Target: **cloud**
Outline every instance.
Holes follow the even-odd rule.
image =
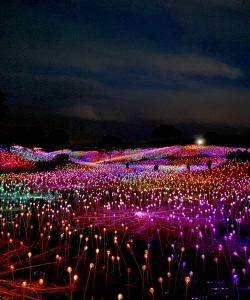
[[[246,89],[238,90],[237,88],[222,86],[216,86],[204,84],[193,81],[189,83],[189,88],[192,84],[192,89],[180,90],[156,89],[135,89],[107,87],[103,86],[103,93],[110,96],[103,99],[103,103],[97,101],[90,106],[84,104],[70,105],[63,109],[63,113],[70,116],[99,121],[113,121],[126,122],[132,124],[139,124],[143,122],[154,122],[163,123],[167,122],[178,123],[184,123],[195,122],[215,124],[230,124],[234,126],[250,126],[248,112],[250,109],[250,104],[248,100],[250,96],[250,91]]]
[[[85,105],[78,105],[68,108],[64,108],[60,111],[65,114],[65,115],[78,117],[84,119],[97,120],[99,119],[98,115],[95,111],[94,107],[93,106]]]
[[[219,76],[231,79],[235,79],[243,76],[240,68],[232,67],[227,64],[213,58],[208,57],[190,53],[180,55],[167,55],[159,54],[161,55],[154,54],[148,55],[151,66],[157,69],[161,69],[165,71],[170,72],[191,75],[200,75],[204,76],[213,77]]]
[[[151,121],[165,122],[169,120],[174,123],[177,122],[187,122],[197,120],[201,122],[236,124],[250,126],[248,112],[250,109],[250,91],[246,88],[239,89],[236,87],[218,86],[211,84],[206,84],[190,79],[183,77],[173,77],[173,81],[179,80],[182,84],[182,88],[178,88],[172,89],[165,86],[155,88],[148,88],[141,86],[140,88],[120,87],[111,86],[97,81],[80,78],[73,76],[42,76],[27,74],[13,74],[0,73],[0,77],[5,86],[3,90],[6,94],[10,110],[17,110],[21,113],[28,110],[32,114],[38,112],[42,115],[52,114],[51,113],[66,117],[75,117],[87,120],[100,121],[110,121],[127,122],[133,124],[137,124],[146,120]]]
[[[109,102],[106,108],[106,105],[102,107],[98,105],[95,106],[91,105],[79,104],[60,109],[59,112],[60,113],[67,116],[73,117],[77,117],[83,119],[97,121],[116,121],[123,122],[124,120],[124,116],[122,116],[121,112],[117,111],[114,112],[110,106],[109,107],[110,103]]]
[[[84,46],[79,46],[74,48],[65,46],[60,44],[56,46],[45,45],[34,50],[23,49],[21,63],[32,64],[37,66],[42,65],[48,68],[57,68],[59,72],[64,69],[76,68],[79,70],[87,70],[94,73],[100,72],[104,72],[108,73],[118,71],[122,74],[131,70],[138,70],[145,74],[158,73],[162,74],[162,72],[190,75],[198,75],[210,77],[222,77],[230,79],[236,79],[243,76],[241,69],[230,65],[218,59],[207,56],[190,53],[171,54],[146,51],[130,48],[123,48],[115,45],[101,44],[91,42]]]
[[[249,44],[249,37],[250,25],[249,21],[250,13],[250,0],[199,0],[201,1],[193,0],[188,1],[182,0],[171,0],[162,2],[163,7],[167,10],[171,9],[179,23],[183,25],[185,29],[185,38],[183,39],[183,43],[190,48],[197,49],[197,44],[199,48],[199,42],[208,37],[211,37],[218,42],[220,52],[230,54],[228,47],[232,48],[233,43],[237,44],[237,47],[247,45]],[[235,56],[235,49],[233,53]]]
[[[135,101],[139,101],[143,98],[144,107],[148,108],[141,111],[141,118],[147,120],[157,120],[162,123],[165,120],[169,120],[174,123],[187,123],[194,122],[220,124],[230,124],[237,127],[240,126],[250,126],[248,112],[250,109],[250,104],[248,100],[250,96],[250,92],[246,90],[239,91],[237,88],[217,87],[202,84],[194,90],[186,91],[170,91],[166,90],[156,91],[142,91],[135,96]]]
[[[74,73],[79,72],[91,72],[97,76],[102,72],[109,74],[113,72],[125,73],[138,71],[144,74],[170,74],[199,75],[207,77],[223,77],[229,79],[236,79],[243,76],[243,72],[238,65],[234,65],[233,59],[229,62],[221,55],[212,57],[196,49],[197,43],[211,36],[220,41],[226,37],[230,43],[236,39],[249,41],[250,23],[240,15],[230,10],[222,14],[217,14],[219,8],[235,6],[236,0],[215,0],[198,2],[193,0],[157,1],[153,6],[151,1],[131,1],[122,1],[122,5],[116,8],[114,0],[108,1],[94,1],[93,8],[91,3],[83,12],[89,12],[98,22],[86,17],[82,18],[80,12],[81,1],[76,1],[76,5],[59,7],[55,14],[46,7],[12,4],[8,12],[2,13],[4,25],[3,42],[0,46],[1,50],[0,60],[2,68],[6,70],[26,70],[39,73],[54,72]],[[127,31],[122,20],[122,15],[120,11],[126,11],[125,17],[132,21],[132,17],[140,19],[136,23],[128,24]],[[176,26],[181,28],[176,33],[177,37],[168,36],[168,32],[174,32]],[[149,28],[156,28],[149,34],[139,28]],[[230,50],[223,45],[223,53],[227,54]],[[158,31],[162,32],[157,39],[153,37]],[[178,47],[170,47],[178,41]],[[122,39],[123,33],[127,36],[127,40]],[[158,19],[159,23],[152,26]],[[117,12],[120,17],[114,17]],[[150,17],[149,12],[155,15]],[[109,32],[107,37],[105,31]],[[46,15],[46,22],[43,20]],[[137,45],[132,44],[136,41]],[[103,9],[105,13],[101,13]]]

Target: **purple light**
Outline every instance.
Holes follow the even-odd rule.
[[[234,274],[233,276],[233,280],[236,281],[238,281],[239,278],[238,275]]]

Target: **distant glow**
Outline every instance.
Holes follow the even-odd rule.
[[[204,144],[204,140],[202,139],[197,139],[196,143],[199,145],[203,145]]]

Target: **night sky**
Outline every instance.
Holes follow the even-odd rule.
[[[119,136],[122,140],[130,142],[150,140],[150,135],[154,127],[163,124],[171,124],[188,136],[213,131],[223,134],[231,133],[242,134],[250,129],[250,6],[247,1],[229,0],[151,0],[118,0],[89,0],[41,0],[29,1],[2,0],[0,12],[0,89],[8,99],[9,112],[5,120],[6,128],[19,125],[32,126],[39,125],[48,132],[54,129],[65,129],[70,136],[72,144],[95,142],[106,134]]]

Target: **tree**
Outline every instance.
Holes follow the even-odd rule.
[[[222,142],[223,139],[224,138],[217,133],[215,132],[206,132],[204,135],[204,137],[208,144],[215,144],[215,145]]]
[[[44,145],[45,135],[44,131],[39,127],[33,127],[29,128],[21,126],[18,126],[14,128],[11,128],[8,130],[7,139],[9,145],[15,144],[20,145],[26,147],[32,147],[37,146],[41,147]]]
[[[247,147],[245,151],[242,151],[238,149],[237,151],[233,151],[226,154],[225,153],[225,157],[229,160],[235,160],[239,162],[245,161],[249,161],[250,163],[250,152],[249,154]]]
[[[99,149],[106,149],[108,151],[119,148],[121,148],[123,144],[119,137],[113,136],[112,136],[106,135],[108,136],[104,136],[98,144]]]
[[[66,131],[62,130],[54,130],[50,132],[47,139],[48,147],[51,149],[60,149],[64,148],[68,146],[69,137]]]
[[[43,129],[39,126],[35,127],[33,127],[29,128],[28,133],[28,146],[31,147],[42,147],[44,146],[45,138],[45,133]]]
[[[18,126],[20,127],[10,128],[8,131],[7,136],[8,144],[12,145],[13,144],[19,145],[22,146],[28,146],[28,131],[27,127],[22,126]]]
[[[57,154],[55,158],[56,163],[60,165],[63,165],[69,162],[69,155],[67,154],[61,153],[63,154]]]
[[[158,127],[154,128],[154,129],[151,135],[151,138],[161,138],[161,137],[165,139],[166,140],[170,138],[172,138],[181,135],[181,132],[178,130],[173,127],[175,126],[167,125],[161,125]]]

